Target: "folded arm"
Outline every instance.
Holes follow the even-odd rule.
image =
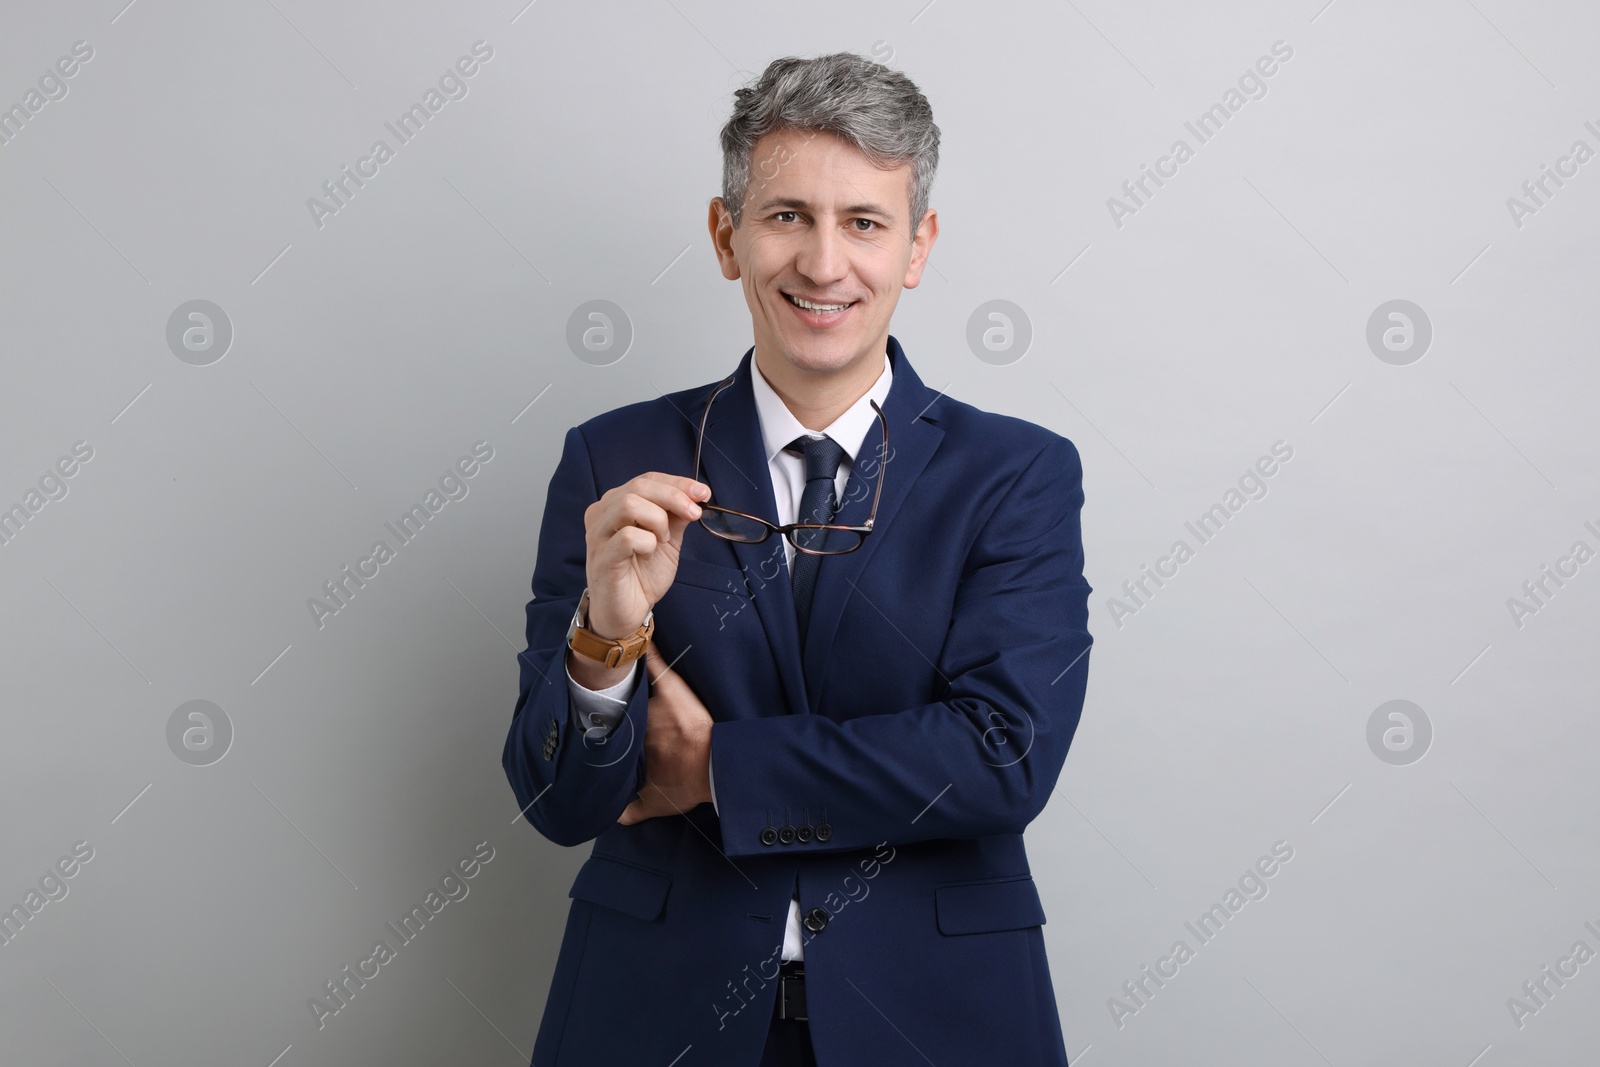
[[[1089,584],[1084,580],[1080,520],[1083,497],[1080,459],[1072,442],[1056,437],[1022,472],[988,519],[968,555],[944,647],[927,651],[944,681],[940,701],[837,721],[821,715],[788,715],[719,722],[712,727],[712,767],[726,811],[719,810],[724,851],[731,857],[772,851],[759,840],[764,827],[782,825],[786,813],[808,810],[815,821],[825,808],[829,838],[784,846],[796,850],[833,851],[942,838],[969,838],[1021,831],[1043,810],[1053,790],[1081,714],[1092,638],[1087,629]]]
[[[501,761],[526,819],[557,845],[574,846],[594,838],[613,825],[643,783],[642,753],[651,683],[641,667],[627,701],[609,714],[606,728],[583,723],[566,670],[566,630],[586,582],[585,510],[601,496],[581,431],[575,427],[567,432],[561,459],[550,481],[532,584],[533,599],[526,606],[526,650],[519,654],[520,692]]]

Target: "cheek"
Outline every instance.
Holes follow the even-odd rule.
[[[748,269],[748,273],[760,280],[770,279],[792,261],[793,254],[787,243],[779,235],[769,235],[761,237],[755,237],[744,247],[741,260]]]
[[[755,314],[764,314],[765,303],[770,298],[777,301],[782,298],[771,293],[757,282],[748,271],[742,274],[741,281],[748,308]]]
[[[873,293],[881,296],[892,292],[902,286],[906,278],[910,257],[906,248],[896,246],[879,249],[870,256],[864,256],[857,262],[856,269],[857,276]]]

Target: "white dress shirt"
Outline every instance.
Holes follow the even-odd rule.
[[[835,479],[836,500],[842,502],[850,472],[863,446],[875,453],[881,438],[870,400],[883,405],[892,383],[892,369],[885,355],[881,372],[870,389],[820,433],[803,427],[772,388],[752,357],[752,386],[778,514],[789,518],[778,521],[798,521],[798,507],[805,483],[804,458],[783,450],[799,436],[831,437],[846,453]],[[576,728],[596,737],[605,737],[617,726],[634,691],[643,662],[642,657],[624,680],[603,690],[589,690],[567,673]],[[790,903],[781,960],[803,960],[803,946],[797,895]],[[786,561],[791,570],[796,551],[786,538],[782,538]],[[716,807],[714,780],[711,784],[714,811]]]

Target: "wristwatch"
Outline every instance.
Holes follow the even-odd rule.
[[[648,613],[644,622],[637,630],[619,639],[604,638],[588,629],[589,590],[585,588],[573,616],[567,632],[567,645],[575,652],[587,658],[598,661],[609,667],[624,666],[643,656],[654,629],[653,609]]]

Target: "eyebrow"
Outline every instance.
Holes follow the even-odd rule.
[[[805,200],[791,197],[773,197],[763,202],[754,210],[763,213],[774,208],[794,210],[807,210],[811,207]],[[892,212],[877,204],[870,202],[863,202],[843,207],[843,213],[852,215],[873,214],[893,222],[895,218]]]

